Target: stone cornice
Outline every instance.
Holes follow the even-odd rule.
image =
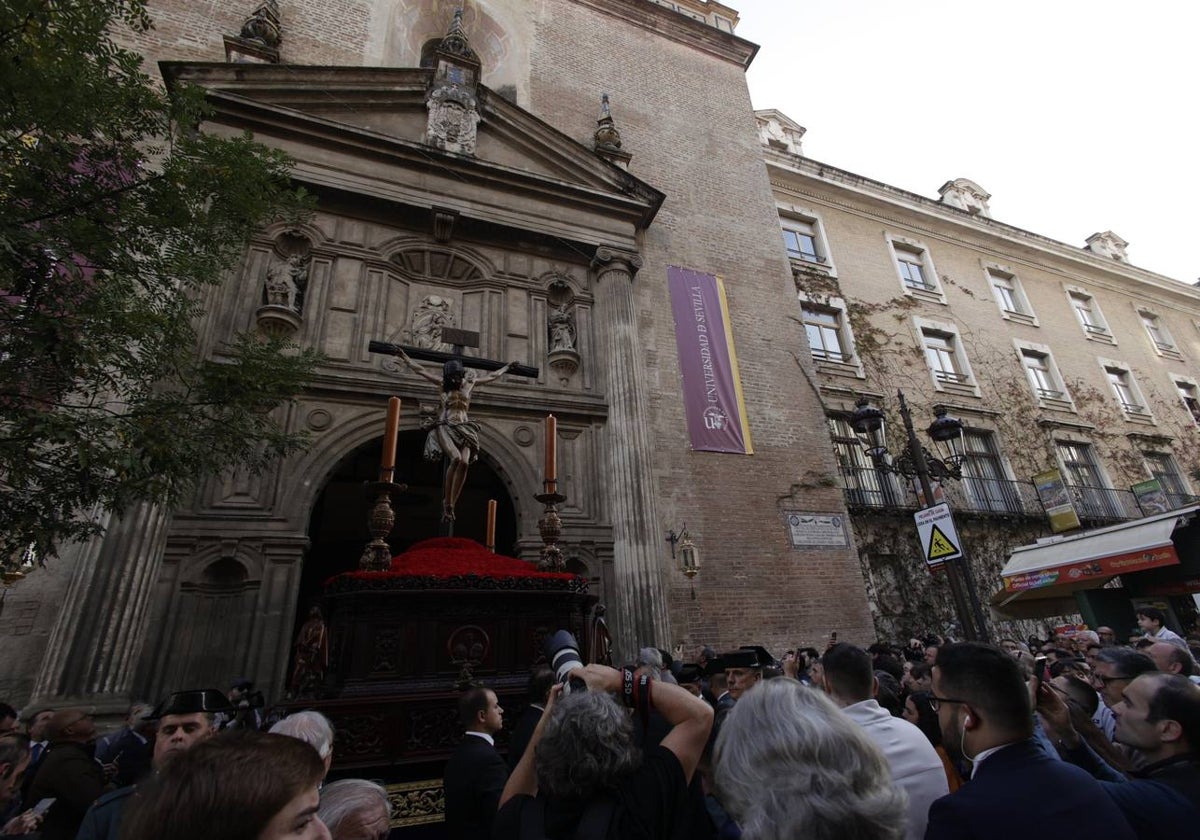
[[[1085,279],[1072,272],[1068,264],[1059,269],[1073,279],[1128,295],[1130,281],[1150,286],[1166,294],[1184,299],[1193,305],[1200,306],[1200,289],[1161,274],[1093,254],[1081,248],[995,220],[971,215],[930,198],[805,157],[800,157],[764,147],[763,151],[772,186],[778,190],[815,198],[850,211],[862,213],[919,230],[931,236],[963,243],[965,239],[948,236],[945,226],[949,224],[973,232],[978,246],[986,248],[988,239],[1012,243],[1079,266],[1086,272]],[[812,179],[857,198],[859,202],[839,201],[827,191],[817,192],[803,189],[796,181],[797,176]],[[1006,260],[1019,261],[1022,255],[1001,249]],[[1056,268],[1052,265],[1029,262],[1043,269]],[[863,203],[864,199],[876,205],[868,210]],[[922,224],[918,216],[928,217],[928,223]]]
[[[597,213],[597,218],[622,219],[632,232],[650,225],[665,195],[514,104],[480,87],[482,109],[489,134],[546,162],[557,175],[545,175],[462,154],[445,153],[412,139],[400,138],[323,115],[330,109],[422,111],[429,70],[165,62],[160,65],[168,86],[192,82],[205,88],[214,110],[208,124],[248,130],[298,147],[312,146],[335,152],[347,161],[355,157],[385,161],[400,170],[427,172],[432,177],[463,184],[460,206],[409,178],[390,180],[363,176],[326,158],[302,159],[297,155],[295,177],[318,188],[344,190],[423,208],[435,200],[467,217],[487,205],[491,215],[483,220],[521,229],[543,229],[556,237],[589,241],[588,234],[565,220],[566,213],[534,221],[513,210],[509,201],[483,201],[484,195],[529,194],[550,206]],[[592,232],[591,240],[605,237],[603,232]]]
[[[757,53],[759,46],[742,38],[645,0],[574,0],[577,4],[589,7],[629,22],[634,25],[654,32],[686,46],[697,49],[747,69]]]

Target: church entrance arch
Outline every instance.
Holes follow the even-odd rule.
[[[372,501],[365,483],[377,480],[382,441],[376,440],[349,453],[336,466],[314,504],[308,527],[310,545],[301,573],[296,614],[296,630],[306,618],[309,607],[320,603],[322,583],[336,574],[357,569],[364,546],[370,538],[366,529],[367,514]],[[393,555],[403,552],[416,542],[439,536],[441,532],[442,464],[423,459],[425,431],[413,430],[400,433],[397,449],[396,482],[408,485],[406,491],[392,498],[397,522],[388,540]],[[455,535],[486,543],[486,513],[488,499],[497,500],[496,551],[514,556],[517,539],[516,519],[513,502],[500,474],[485,452],[470,470],[456,509]]]

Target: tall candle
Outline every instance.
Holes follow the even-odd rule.
[[[490,551],[495,552],[495,534],[497,507],[497,501],[489,498],[487,506],[486,545]]]
[[[389,398],[380,469],[380,482],[393,482],[397,444],[398,428],[401,400],[394,396]]]
[[[549,485],[555,485],[557,478],[557,466],[556,462],[557,444],[557,421],[554,415],[550,413],[545,420],[545,482]],[[548,491],[553,492],[554,486],[548,486]]]

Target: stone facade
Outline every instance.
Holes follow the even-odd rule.
[[[765,138],[796,126],[777,112],[759,111],[760,121],[783,120],[773,133],[764,130],[764,152],[808,331],[821,401],[831,420],[847,418],[862,395],[889,412],[891,452],[902,448],[895,390],[905,391],[921,438],[939,403],[966,423],[976,453],[967,463],[968,481],[944,483],[984,602],[1000,588],[999,571],[1013,548],[1051,533],[1029,477],[1057,467],[1071,484],[1087,527],[1140,517],[1128,486],[1159,476],[1177,505],[1195,497],[1200,461],[1194,445],[1200,413],[1195,382],[1200,373],[1200,289],[1129,265],[1123,240],[1110,232],[1094,234],[1083,248],[1062,243],[989,219],[986,191],[966,178],[946,182],[936,201],[801,156]],[[880,478],[846,426],[833,424],[835,443],[875,620],[882,635],[954,629],[946,583],[925,573],[911,518],[917,499],[909,487]],[[997,615],[997,629],[1043,631],[1039,625],[1008,626]],[[1044,375],[1025,369],[1038,358],[1046,362]],[[1092,459],[1091,465],[1072,460],[1080,452]],[[1038,375],[1046,377],[1040,392],[1033,389]]]
[[[171,78],[204,86],[217,110],[205,131],[254,133],[296,158],[296,179],[318,196],[319,210],[303,227],[266,229],[211,303],[202,341],[211,354],[236,329],[282,329],[328,356],[313,385],[286,414],[289,425],[312,433],[311,449],[258,478],[236,474],[205,480],[183,510],[141,512],[27,591],[43,631],[5,664],[0,690],[12,698],[50,704],[83,697],[116,707],[132,694],[155,697],[173,688],[249,676],[274,697],[282,691],[304,580],[344,561],[314,537],[314,517],[353,536],[365,510],[330,514],[330,485],[378,442],[387,395],[402,396],[402,445],[417,444],[420,411],[432,402],[427,383],[367,352],[368,340],[406,343],[431,305],[482,337],[479,355],[540,366],[537,381],[506,379],[477,394],[471,414],[483,424],[484,463],[509,497],[518,554],[536,557],[542,416],[558,415],[564,549],[606,603],[620,654],[650,642],[663,647],[759,643],[777,651],[839,631],[840,638],[868,642],[874,633],[854,547],[802,551],[791,546],[785,510],[844,518],[846,511],[801,326],[744,74],[755,47],[731,34],[737,14],[716,3],[655,4],[644,0],[497,0],[470,4],[461,22],[481,67],[474,145],[438,148],[427,143],[433,51],[459,4],[433,0],[339,0],[280,2],[279,63],[225,64],[225,36],[240,32],[252,5],[164,1],[151,4],[158,27],[136,45]],[[723,276],[754,446],[753,456],[692,452],[686,436],[666,275],[670,264]],[[551,365],[550,317],[569,298],[576,366]],[[617,163],[593,147],[599,95],[606,92],[622,144]],[[701,573],[691,582],[672,559],[666,534],[685,525],[702,558]]]

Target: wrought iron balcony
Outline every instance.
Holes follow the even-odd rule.
[[[975,477],[964,475],[962,481],[941,483],[939,500],[943,499],[957,512],[989,516],[1045,517],[1046,513],[1033,484],[1029,482]],[[900,511],[915,510],[928,505],[921,502],[914,482],[889,475],[871,467],[849,468],[840,469],[848,507],[854,510],[885,510]],[[1132,492],[1122,489],[1076,485],[1066,485],[1081,521],[1093,523],[1126,521],[1140,518],[1154,511],[1143,511]],[[1200,502],[1200,497],[1181,493],[1166,493],[1167,502],[1173,509]]]

